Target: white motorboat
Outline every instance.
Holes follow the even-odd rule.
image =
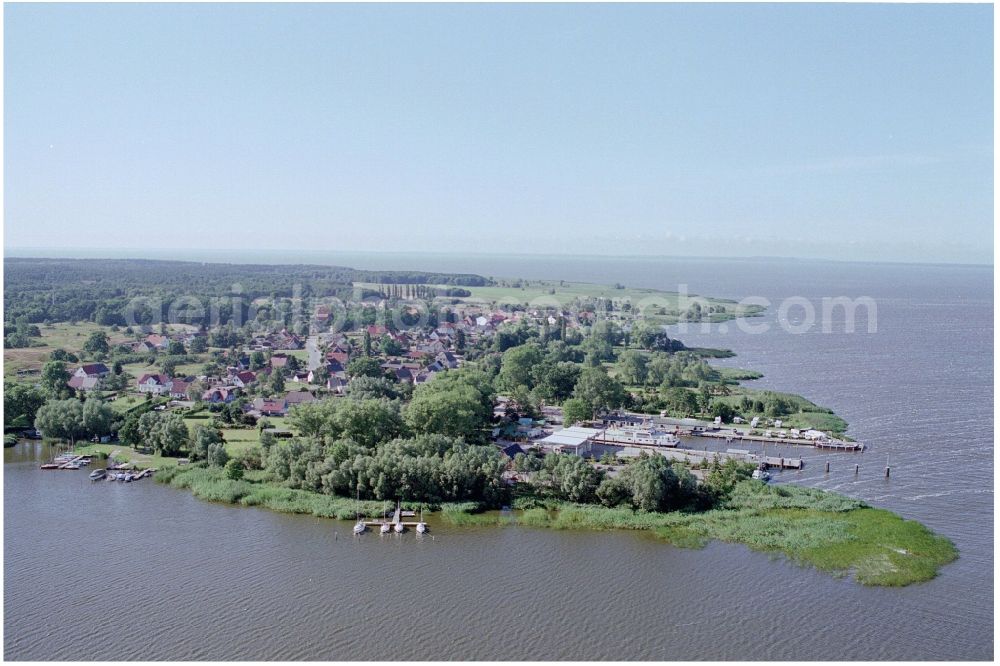
[[[382,534],[386,534],[390,532],[391,528],[389,522],[385,522],[381,524],[380,529],[380,533]]]
[[[402,522],[396,522],[394,525],[394,531],[397,533],[402,533],[405,529],[405,528]]]
[[[426,524],[423,520],[422,513],[423,510],[421,508],[420,516],[420,520],[416,526],[416,531],[421,534],[426,533],[428,529]]]

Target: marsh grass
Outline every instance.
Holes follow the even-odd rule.
[[[864,585],[901,586],[933,579],[940,567],[958,558],[953,542],[932,532],[916,521],[906,520],[888,511],[869,507],[860,501],[815,489],[787,485],[771,486],[752,481],[740,483],[722,508],[698,513],[649,513],[626,508],[574,504],[526,497],[515,500],[514,511],[482,511],[478,503],[410,504],[405,508],[438,510],[445,521],[454,526],[518,526],[554,529],[647,530],[676,547],[699,548],[714,540],[745,545],[755,551],[781,553],[794,562],[837,575],[850,575]],[[359,510],[365,517],[381,517],[384,502],[363,501],[282,487],[271,482],[261,473],[251,473],[238,482],[225,477],[221,469],[196,464],[186,467],[162,468],[154,478],[173,487],[187,489],[200,499],[246,506],[259,506],[276,511],[347,520],[353,519]]]

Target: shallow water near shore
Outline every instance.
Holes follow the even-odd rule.
[[[738,355],[721,363],[759,370],[766,376],[752,385],[796,392],[836,411],[851,424],[848,434],[870,445],[865,454],[833,454],[796,448],[808,460],[804,471],[782,473],[775,479],[831,489],[922,522],[957,543],[961,557],[931,582],[899,589],[869,588],[739,546],[713,543],[703,550],[678,550],[647,534],[453,526],[433,518],[431,535],[349,536],[351,524],[208,503],[148,480],[132,484],[90,483],[85,472],[39,471],[40,445],[30,442],[4,451],[5,658],[18,659],[989,659],[993,655],[993,303],[992,268],[806,262],[633,259],[408,257],[357,256],[337,262],[364,268],[420,269],[601,282],[674,289],[682,282],[694,293],[726,297],[870,296],[878,302],[878,333],[792,335],[776,327],[762,336],[695,326],[677,336],[690,345],[731,347]],[[893,469],[889,481],[883,475],[887,454]],[[761,321],[777,321],[776,306]]]

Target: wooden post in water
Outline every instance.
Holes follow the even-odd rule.
[[[859,464],[856,464],[854,474],[857,475],[858,475],[859,471]]]
[[[890,469],[889,456],[887,453],[887,461],[885,469],[885,478],[889,478],[890,476]]]
[[[830,463],[828,459],[825,464],[825,473],[829,474],[828,473],[830,472]]]

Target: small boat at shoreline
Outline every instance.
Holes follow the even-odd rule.
[[[367,526],[360,516],[360,490],[359,488],[356,500],[357,501],[356,522],[353,528],[353,534],[357,536],[361,534],[367,530]]]
[[[93,481],[102,480],[107,474],[106,469],[95,469],[90,473],[89,478]]]
[[[420,514],[420,520],[416,526],[416,531],[421,534],[426,533],[428,528],[426,524],[423,520],[423,509],[421,509]]]
[[[381,524],[380,529],[380,534],[386,534],[390,532],[390,524],[387,522]]]

